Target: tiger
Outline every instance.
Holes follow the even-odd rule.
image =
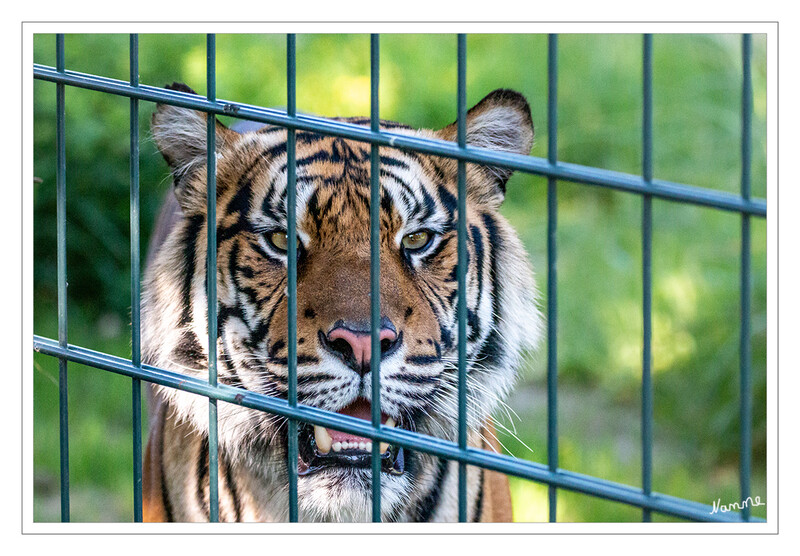
[[[370,251],[370,143],[296,129],[296,238],[287,237],[287,128],[242,121],[229,127],[215,119],[218,328],[217,334],[218,382],[284,400],[288,395],[288,326],[287,253],[290,240],[297,243],[296,320],[297,403],[361,419],[371,420]],[[458,161],[390,146],[380,146],[380,424],[456,442],[458,438],[457,200]],[[509,394],[525,354],[535,351],[543,325],[532,266],[519,237],[499,211],[512,172],[505,168],[466,163],[466,339],[467,439],[469,447],[500,452],[493,416]],[[172,184],[155,224],[142,287],[142,358],[146,364],[207,380],[209,351],[206,289],[207,203],[207,113],[158,103],[151,119],[151,136],[170,169]],[[144,520],[151,522],[209,522],[209,409],[207,397],[154,385],[143,475]],[[218,520],[225,522],[289,522],[288,419],[222,401],[218,406]],[[322,426],[298,423],[297,517],[300,522],[372,522],[372,441]],[[384,522],[458,522],[459,463],[422,452],[381,442],[380,519]],[[535,134],[529,105],[522,93],[498,88],[466,112],[466,142],[468,146],[529,155]],[[508,522],[513,520],[508,477],[495,471],[466,467],[467,519],[473,522]],[[456,142],[457,122],[435,131],[380,120],[381,133]],[[347,125],[370,126],[370,118],[333,118]],[[190,87],[176,82],[167,89],[196,95]]]

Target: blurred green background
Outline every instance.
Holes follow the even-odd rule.
[[[736,214],[656,200],[653,207],[654,490],[704,503],[738,501],[738,419],[740,218]],[[641,485],[640,403],[641,367],[641,198],[589,186],[559,183],[558,252],[559,461],[562,468],[636,486]],[[111,95],[66,88],[67,226],[70,343],[130,358],[129,100]],[[654,40],[654,177],[734,193],[740,188],[740,136],[741,40],[738,35],[655,35]],[[573,34],[559,37],[558,156],[564,161],[637,174],[641,173],[641,36]],[[113,374],[69,364],[69,399],[71,508],[73,521],[131,521],[132,515],[131,380]],[[381,36],[380,117],[435,129],[455,120],[456,40],[452,35],[397,35]],[[369,39],[368,35],[300,35],[297,39],[297,101],[299,111],[327,116],[369,115]],[[532,155],[546,158],[547,40],[545,35],[476,35],[468,36],[468,105],[472,106],[495,87],[521,90],[531,103],[537,138]],[[34,170],[41,183],[34,184],[34,332],[56,338],[55,84],[34,82]],[[285,39],[284,35],[218,35],[217,40],[217,96],[269,108],[285,106]],[[34,356],[34,519],[44,521],[59,520],[58,367],[55,359]],[[753,494],[766,501],[766,224],[753,218],[752,366],[753,370]],[[500,435],[508,453],[546,464],[546,349],[530,356],[502,422],[516,433]],[[205,39],[202,35],[140,35],[140,82],[158,86],[180,80],[205,94]],[[539,273],[542,307],[546,307],[546,180],[518,173],[510,181],[503,211],[519,232]],[[66,68],[128,80],[128,35],[66,35]],[[160,200],[170,185],[167,168],[147,134],[152,104],[141,103],[141,217],[143,253]],[[752,187],[754,196],[766,196],[766,41],[755,35],[753,62],[754,103]],[[565,521],[640,521],[641,510],[579,494],[559,492],[558,519]],[[512,478],[515,520],[547,521],[547,487]],[[35,36],[35,62],[55,66],[55,36]],[[753,512],[765,518],[765,506]]]

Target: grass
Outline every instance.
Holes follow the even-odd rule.
[[[740,216],[658,200],[653,205],[654,490],[704,503],[738,501],[738,375]],[[558,339],[560,464],[563,468],[633,485],[640,485],[639,413],[641,378],[641,199],[637,196],[563,182],[558,184]],[[94,92],[67,89],[69,342],[129,358],[128,100]],[[729,35],[658,35],[654,37],[654,177],[735,193],[739,190],[740,92],[740,38]],[[559,37],[559,83],[558,155],[560,160],[637,174],[641,168],[641,36],[576,34]],[[70,364],[70,475],[74,521],[127,521],[132,517],[132,471],[130,379]],[[422,127],[441,127],[455,120],[455,37],[447,35],[397,35],[381,37],[381,116]],[[329,116],[369,114],[369,38],[364,35],[302,35],[298,37],[298,109]],[[537,133],[533,156],[546,157],[547,40],[545,35],[476,35],[468,36],[468,104],[474,104],[495,87],[515,88],[529,97]],[[34,332],[56,338],[55,266],[55,89],[51,83],[35,82],[34,173],[43,180],[34,190]],[[220,35],[217,40],[218,96],[266,106],[285,104],[285,40],[282,36]],[[36,354],[33,379],[35,520],[58,520],[58,447],[57,362]],[[766,224],[753,218],[752,362],[754,393],[753,493],[765,499],[766,421]],[[200,35],[141,35],[141,83],[156,85],[182,80],[204,93],[205,41]],[[518,414],[517,439],[503,439],[513,455],[546,463],[545,354],[542,350],[525,368],[510,404]],[[546,261],[546,181],[519,173],[511,178],[502,210],[518,231],[529,252],[544,293]],[[127,80],[127,35],[69,35],[66,40],[66,67]],[[754,100],[752,185],[754,197],[766,195],[766,47],[764,36],[754,36],[753,69]],[[152,105],[141,104],[142,245],[146,245],[158,205],[168,186],[166,167],[146,135]],[[640,510],[582,495],[559,493],[559,519],[570,521],[639,521]],[[546,520],[546,487],[512,479],[516,517],[521,520]],[[54,66],[54,37],[44,34],[34,40],[34,61]]]
[[[71,513],[73,521],[132,521],[133,489],[132,418],[131,379],[85,366],[70,363],[68,368]],[[60,521],[58,363],[53,357],[35,354],[33,379],[34,397],[34,521]],[[111,354],[130,356],[130,342],[126,326],[113,316],[92,314],[73,307],[69,315],[70,342],[96,349],[101,347]],[[45,324],[37,323],[36,333],[57,338],[57,331],[49,320]],[[146,409],[143,404],[144,436],[146,440]]]
[[[634,486],[641,486],[640,408],[633,404],[621,404],[603,392],[595,389],[571,386],[559,389],[559,464],[560,468]],[[738,466],[730,464],[709,464],[703,461],[695,450],[689,449],[673,429],[656,420],[653,449],[653,490],[710,505],[719,498],[725,504],[739,500]],[[508,404],[518,413],[517,438],[501,431],[498,436],[509,454],[541,463],[547,464],[547,415],[546,384],[532,383],[516,389]],[[622,522],[641,521],[642,511],[634,507],[573,492],[559,491],[557,503],[557,518],[559,522]],[[510,478],[515,522],[548,522],[548,487],[525,479]],[[752,489],[754,495],[766,492],[766,477],[762,468],[753,474]],[[766,517],[766,507],[754,508],[753,516]],[[654,513],[653,521],[676,521],[669,517]]]

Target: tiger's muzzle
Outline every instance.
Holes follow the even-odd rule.
[[[346,467],[369,468],[372,464],[372,441],[362,437],[316,425],[302,424],[299,430],[299,451],[298,472],[299,476],[306,476],[327,468],[339,468]],[[381,471],[393,475],[402,475],[405,470],[405,459],[402,447],[381,443],[380,447]],[[371,403],[363,398],[359,398],[337,412],[341,414],[366,420],[371,420]],[[385,414],[381,414],[381,425],[391,427],[399,426],[394,419]]]

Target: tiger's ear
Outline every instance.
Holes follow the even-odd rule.
[[[198,192],[187,186],[190,177],[199,169],[205,167],[207,155],[207,128],[208,114],[187,108],[164,104],[158,104],[151,120],[151,133],[159,150],[168,164],[173,175],[177,198],[185,209],[195,204],[194,193],[201,193],[205,195],[204,191]],[[216,152],[222,151],[232,143],[237,134],[216,120]],[[191,94],[198,94],[183,83],[174,83],[166,86],[167,89]]]
[[[530,153],[533,144],[534,130],[529,104],[523,95],[515,91],[507,89],[499,89],[490,93],[466,113],[466,143],[471,146],[526,155]],[[505,195],[505,186],[513,171],[505,168],[467,164],[468,194],[478,201],[497,208],[502,202]],[[439,139],[457,142],[457,121],[435,133]],[[448,159],[447,166],[456,173],[457,164],[454,159]]]

